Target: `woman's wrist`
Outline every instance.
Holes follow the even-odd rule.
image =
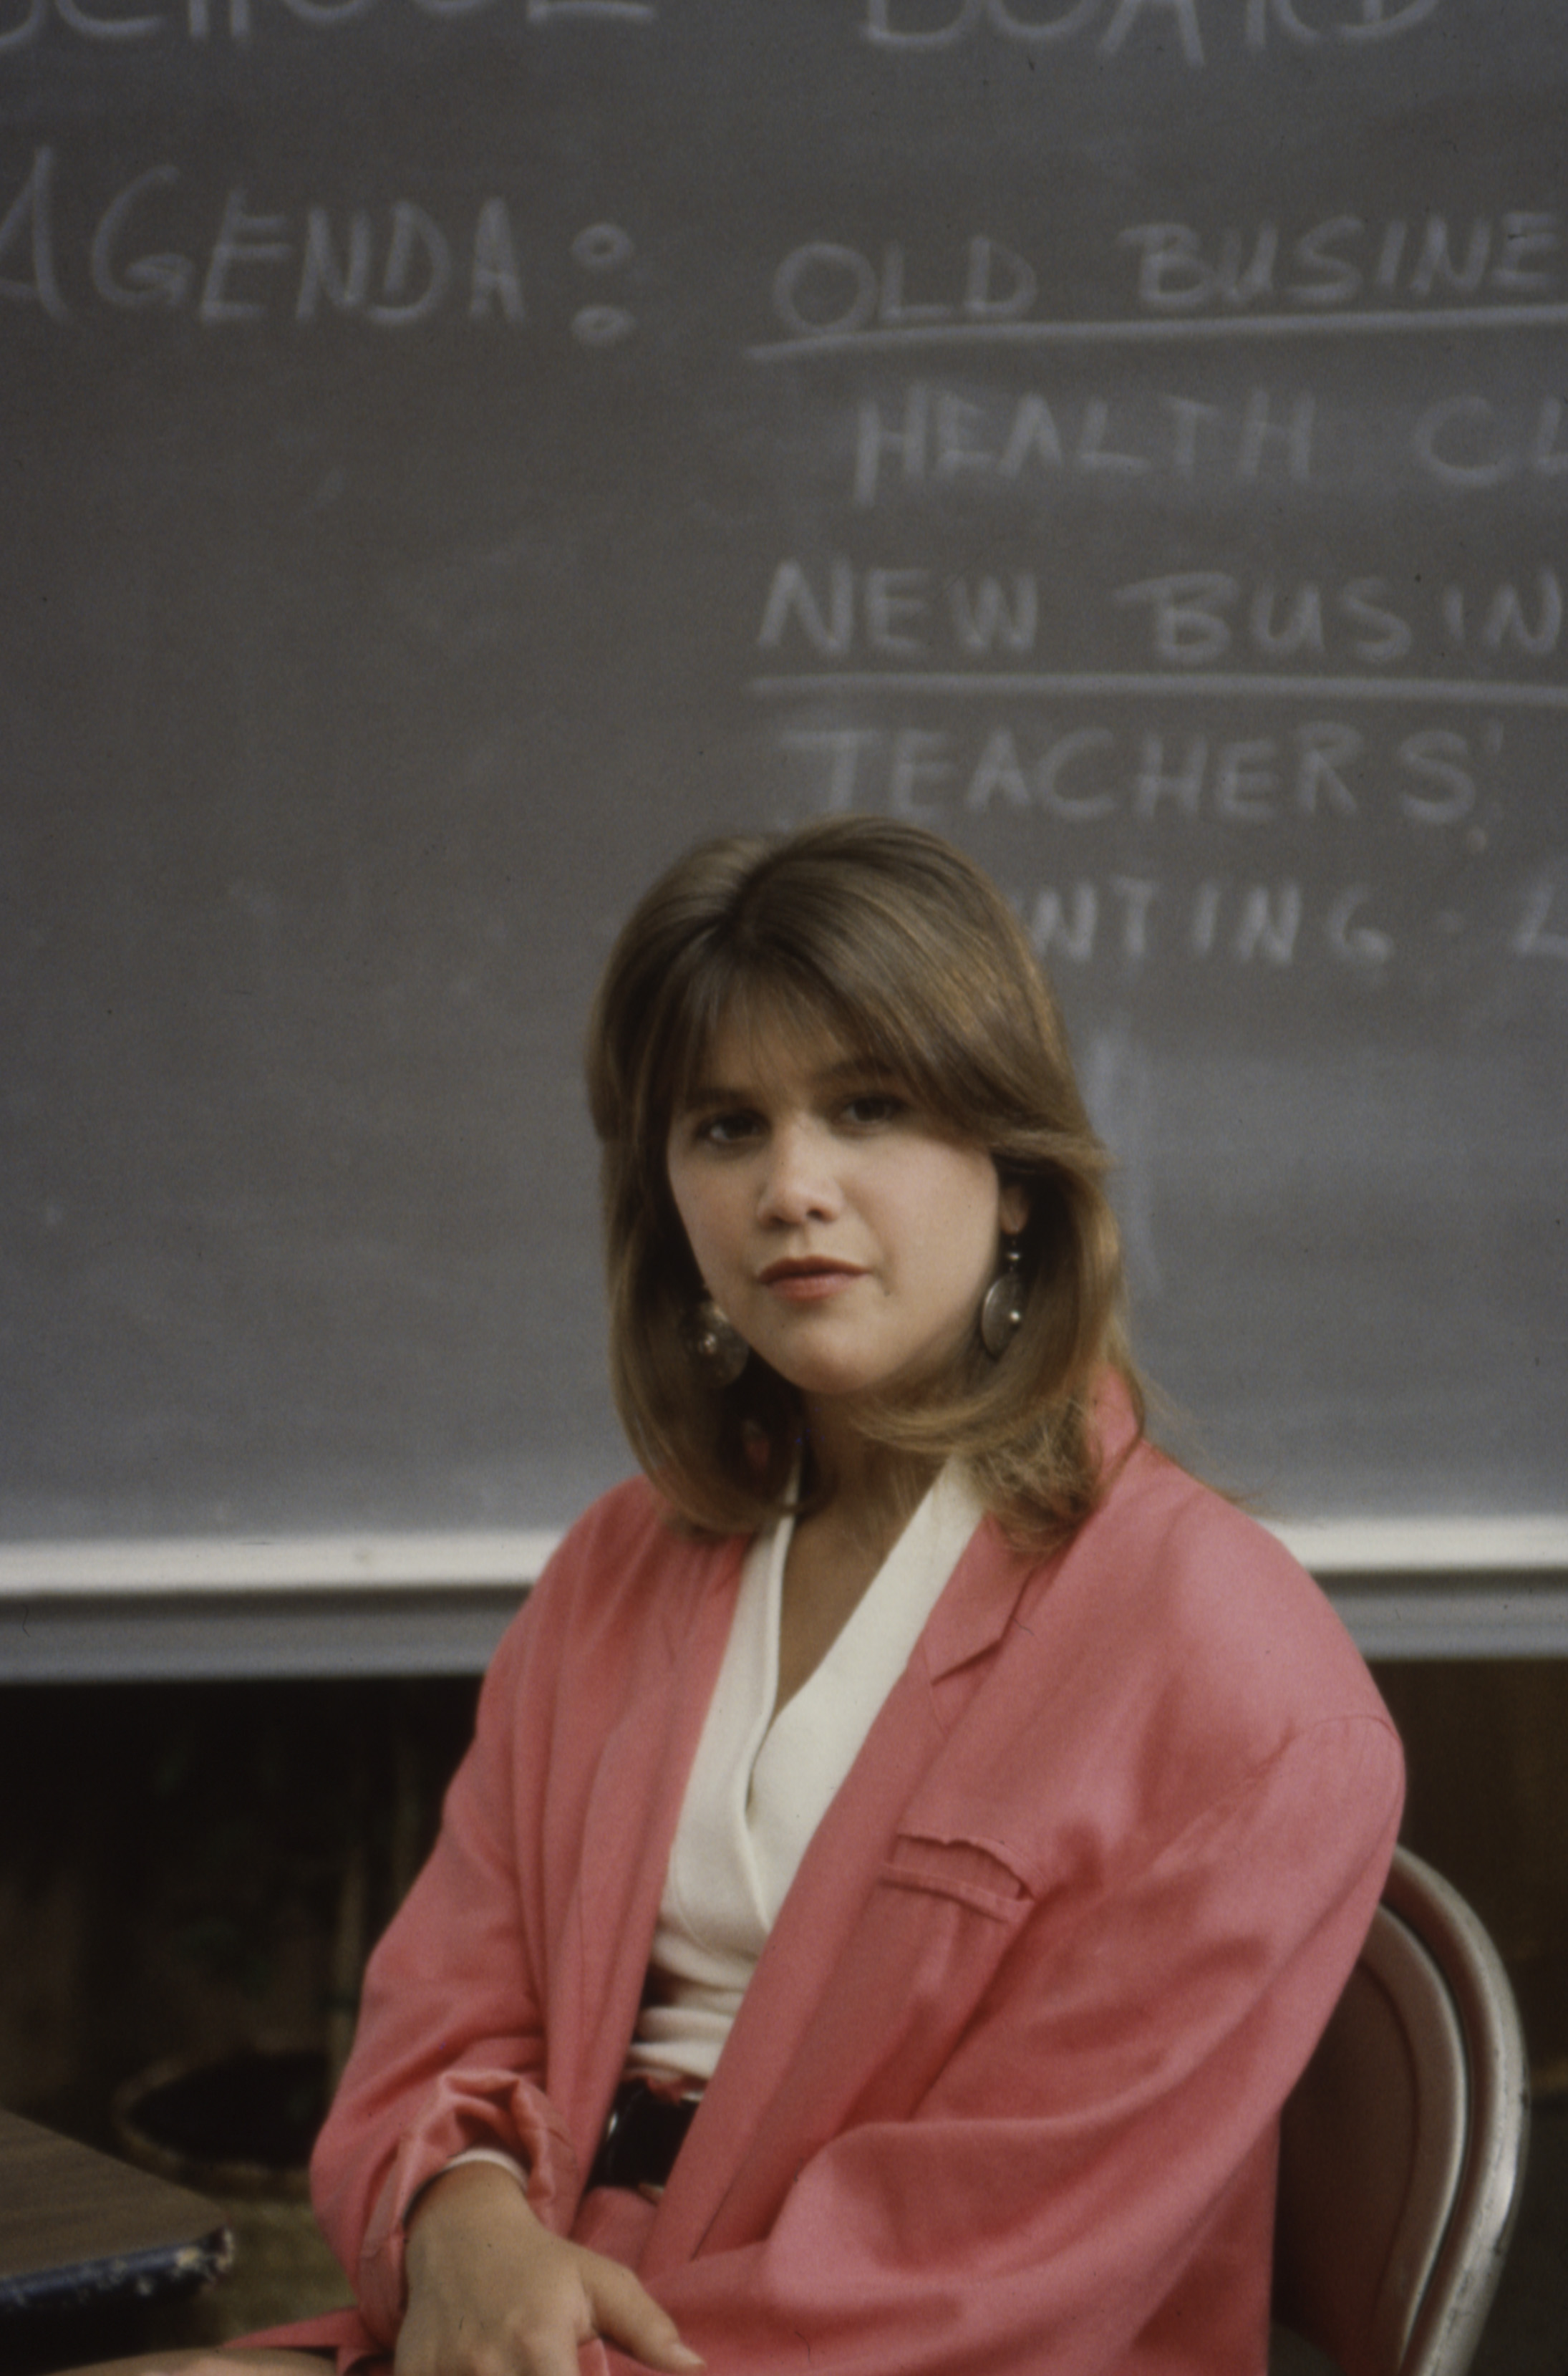
[[[469,2224],[490,2204],[502,2213],[519,2214],[531,2225],[539,2224],[527,2201],[525,2174],[516,2166],[480,2156],[457,2158],[439,2171],[416,2194],[402,2218],[408,2255],[412,2255],[418,2237],[452,2218]]]

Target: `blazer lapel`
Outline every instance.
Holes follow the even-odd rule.
[[[630,1684],[625,1713],[603,1745],[583,1823],[576,1908],[568,1921],[559,1985],[552,1994],[550,2091],[568,2119],[585,2182],[622,2070],[640,2004],[663,1883],[687,1779],[728,1639],[744,1546],[739,1539],[718,1547],[693,1544],[690,1591],[682,1597],[667,1569],[649,1584],[660,1595],[661,1618],[647,1629]]]
[[[907,1667],[877,1716],[855,1763],[810,1843],[758,1965],[661,2203],[641,2263],[645,2275],[680,2264],[695,2253],[729,2192],[763,2122],[778,2117],[790,2067],[867,1902],[901,1812],[943,1748],[948,1727],[989,1665],[1010,1622],[1031,1564],[1011,1553],[989,1521],[979,1527],[936,1605]]]

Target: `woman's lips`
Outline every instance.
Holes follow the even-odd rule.
[[[760,1275],[760,1283],[774,1295],[790,1302],[806,1302],[829,1299],[849,1288],[863,1273],[859,1267],[829,1259],[798,1258],[782,1260],[770,1265]]]

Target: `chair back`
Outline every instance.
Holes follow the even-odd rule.
[[[1479,2337],[1516,2212],[1527,2132],[1528,2079],[1518,2014],[1501,1960],[1476,1916],[1432,1868],[1401,1848],[1358,1965],[1283,2117],[1276,2261],[1276,2316],[1354,2376],[1463,2376]]]

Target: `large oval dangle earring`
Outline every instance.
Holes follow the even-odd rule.
[[[704,1297],[688,1318],[685,1333],[688,1348],[711,1384],[721,1390],[739,1379],[749,1359],[751,1348],[711,1297]]]
[[[1023,1319],[1025,1300],[1021,1268],[1020,1241],[1015,1236],[1002,1241],[1002,1267],[986,1290],[980,1308],[980,1331],[983,1347],[993,1360],[1002,1359]]]

